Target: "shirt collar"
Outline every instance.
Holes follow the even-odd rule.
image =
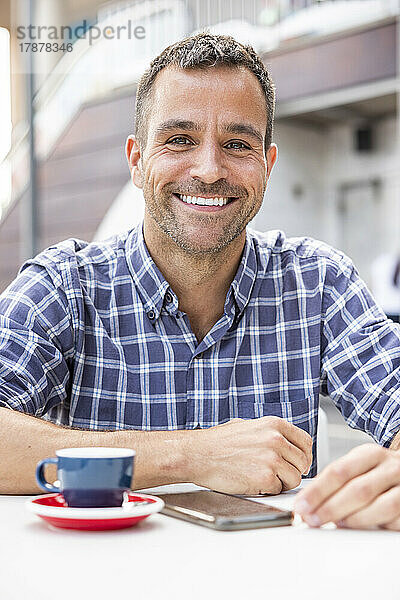
[[[129,233],[126,244],[126,256],[127,264],[147,312],[151,310],[155,311],[155,318],[159,317],[164,301],[165,296],[170,286],[152,259],[145,242],[143,234],[143,221]],[[256,278],[257,272],[257,260],[252,233],[246,229],[246,240],[237,272],[228,292],[225,306],[229,301],[232,291],[236,306],[236,315],[238,318],[249,302]]]
[[[164,302],[164,297],[169,287],[168,283],[154,262],[149,252],[144,239],[143,232],[143,222],[141,222],[129,233],[126,245],[126,254],[127,264],[142,300],[146,312],[153,310],[155,314],[154,317],[158,318]]]
[[[238,318],[249,302],[256,279],[257,271],[257,263],[255,247],[254,246],[253,237],[250,231],[246,228],[246,239],[240,263],[234,279],[232,282],[231,286],[237,308],[237,316]]]

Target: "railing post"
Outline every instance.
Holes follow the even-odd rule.
[[[39,232],[37,174],[37,167],[35,147],[35,138],[34,119],[35,115],[34,102],[35,89],[34,54],[30,46],[27,58],[26,91],[27,91],[27,116],[29,127],[29,179],[26,200],[22,209],[21,234],[21,248],[22,260],[26,260],[36,255],[39,248]],[[28,0],[28,16],[27,23],[35,24],[35,0]]]

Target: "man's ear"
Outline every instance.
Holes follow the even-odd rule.
[[[271,174],[273,167],[276,162],[278,154],[278,149],[276,144],[274,143],[273,143],[269,146],[266,157],[267,159],[267,180],[268,180]]]
[[[140,146],[138,141],[134,135],[129,135],[126,142],[125,150],[129,168],[131,173],[131,177],[134,184],[139,188],[143,188],[143,181],[142,160]]]

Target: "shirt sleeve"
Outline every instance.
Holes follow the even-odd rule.
[[[66,399],[69,381],[69,367],[74,353],[73,334],[67,300],[61,286],[50,270],[39,264],[28,263],[22,267],[19,275],[0,297],[0,406],[5,407],[39,417],[43,416],[52,408]]]
[[[400,325],[392,322],[377,304],[352,263],[345,257],[338,266],[327,266],[326,286],[324,292],[322,318],[322,335],[321,392],[329,395],[341,412],[350,427],[362,430],[371,435],[375,441],[384,446],[389,446],[394,436],[400,429]]]

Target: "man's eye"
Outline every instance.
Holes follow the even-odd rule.
[[[249,149],[249,147],[245,144],[243,142],[237,141],[232,141],[227,144],[227,147],[230,147],[230,149],[237,150],[242,150]]]
[[[172,138],[167,141],[167,144],[171,144],[183,147],[183,146],[187,146],[192,145],[192,141],[186,137],[182,136],[177,136]],[[249,146],[244,143],[240,141],[232,141],[225,146],[230,149],[242,151],[240,150],[248,150]]]
[[[185,137],[181,136],[177,136],[167,141],[169,142],[166,143],[179,145],[181,146],[191,144],[190,140],[189,140]]]

